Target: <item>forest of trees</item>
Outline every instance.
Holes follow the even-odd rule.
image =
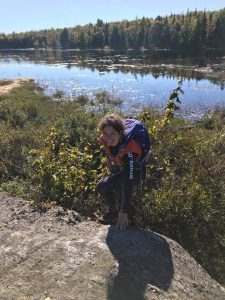
[[[146,18],[138,19],[131,21],[124,20],[120,22],[115,22],[105,23],[99,18],[95,24],[90,24],[83,26],[78,26],[71,28],[43,30],[39,31],[33,31],[22,33],[13,33],[6,35],[0,32],[0,49],[48,48],[57,49],[102,49],[106,48],[114,50],[141,49],[166,49],[172,51],[176,54],[181,54],[194,55],[212,50],[217,51],[223,55],[225,52],[225,8],[220,10],[211,12],[207,11],[195,11],[184,14],[172,14],[166,17]]]

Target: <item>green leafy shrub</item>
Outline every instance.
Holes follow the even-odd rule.
[[[49,137],[46,139],[44,147],[38,150],[33,150],[32,154],[35,158],[32,168],[34,172],[32,176],[33,183],[40,186],[40,191],[39,200],[44,201],[49,200],[67,207],[73,208],[83,213],[94,210],[87,201],[89,195],[95,191],[97,181],[98,181],[105,170],[104,159],[100,159],[99,155],[100,153],[97,144],[93,145],[89,144],[81,150],[76,146],[69,146],[66,137],[59,136],[55,127],[52,127]],[[95,163],[97,159],[99,159],[99,163]],[[85,198],[87,202],[83,202]]]
[[[181,83],[170,96],[163,115],[147,109],[138,116],[148,127],[152,141],[151,151],[148,162],[145,188],[134,200],[136,204],[134,218],[140,227],[152,229],[177,240],[202,264],[211,275],[223,284],[225,276],[225,142],[224,111],[215,111],[212,115],[197,123],[189,123],[175,117],[175,112],[179,104],[179,94],[181,90]],[[59,204],[74,209],[87,216],[91,216],[101,209],[102,204],[99,197],[95,192],[95,187],[98,180],[107,174],[105,166],[105,158],[98,144],[97,124],[103,113],[112,109],[112,103],[108,100],[109,94],[100,93],[97,97],[100,107],[93,112],[83,109],[87,102],[83,104],[78,101],[53,102],[34,86],[28,85],[14,91],[0,100],[0,165],[1,189],[14,195],[18,194],[29,199],[34,203],[41,205]]]
[[[42,139],[39,135],[43,132],[37,128],[35,129],[28,126],[22,129],[15,129],[8,125],[0,123],[0,133],[1,137],[0,142],[0,182],[7,180],[11,180],[15,177],[19,177],[23,178],[27,176],[27,156],[30,149],[36,147],[42,143]]]
[[[145,227],[153,229],[173,238],[183,245],[214,277],[224,284],[225,256],[224,238],[225,234],[225,173],[224,156],[225,138],[224,131],[207,131],[197,127],[185,131],[172,128],[161,131],[155,140],[152,149],[152,154],[149,162],[145,193],[141,201],[136,206],[138,209],[135,216],[138,223],[141,227]],[[216,259],[210,260],[208,259],[212,253],[216,253],[218,259],[216,264]]]

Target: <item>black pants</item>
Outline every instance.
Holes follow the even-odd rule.
[[[134,187],[137,186],[140,181],[142,173],[141,170],[140,172],[136,172],[134,179],[131,184],[129,181],[129,183],[124,180],[124,177],[122,172],[115,174],[113,174],[99,181],[97,185],[97,189],[101,194],[103,196],[105,203],[110,207],[108,208],[113,210],[117,209],[117,203],[116,199],[115,194],[119,194],[119,203],[121,207],[122,202],[123,201],[127,201],[126,206],[128,211],[130,212],[133,210],[132,205],[132,196]],[[122,186],[126,184],[126,195],[124,195],[124,186]],[[122,208],[120,207],[119,207],[120,210]],[[125,199],[122,198],[125,197]]]

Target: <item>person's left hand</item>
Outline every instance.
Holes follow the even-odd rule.
[[[117,228],[121,230],[123,230],[127,228],[128,226],[128,214],[121,211],[118,214]]]

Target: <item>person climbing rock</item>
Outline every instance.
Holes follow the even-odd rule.
[[[111,174],[107,177],[99,181],[97,185],[97,189],[103,197],[107,205],[107,210],[103,216],[99,220],[100,223],[105,224],[112,224],[117,218],[117,228],[124,230],[129,224],[129,220],[132,216],[132,197],[134,189],[145,176],[146,170],[146,158],[150,148],[150,141],[147,129],[140,121],[133,119],[124,119],[116,114],[108,114],[98,123],[98,129],[100,134],[99,139],[100,143],[104,146],[105,151],[107,155],[107,165]],[[119,195],[120,200],[118,207],[116,200],[115,193]]]

